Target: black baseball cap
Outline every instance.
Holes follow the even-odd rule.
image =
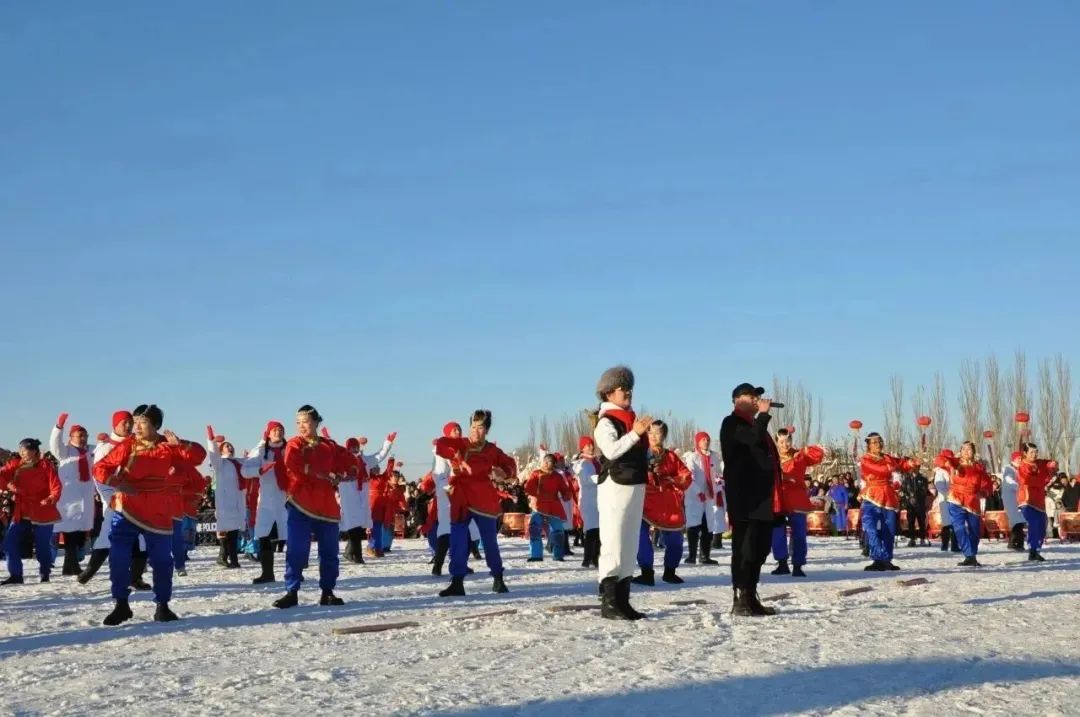
[[[749,394],[759,398],[764,395],[766,391],[763,387],[756,387],[752,384],[748,383],[741,383],[732,390],[732,400],[734,400],[740,396]]]

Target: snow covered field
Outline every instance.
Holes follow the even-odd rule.
[[[509,596],[491,595],[489,578],[480,571],[467,582],[468,597],[444,601],[434,595],[447,581],[430,577],[425,544],[400,540],[389,557],[360,566],[344,565],[337,593],[348,602],[341,608],[319,608],[313,574],[309,574],[299,609],[283,612],[269,607],[283,585],[252,587],[253,562],[239,572],[216,567],[214,549],[197,549],[187,578],[179,578],[172,606],[182,621],[165,626],[153,623],[151,596],[141,592],[132,603],[136,618],[119,629],[99,626],[111,603],[105,571],[86,587],[59,576],[49,585],[37,585],[33,563],[25,563],[29,584],[0,590],[0,711],[4,714],[328,714],[594,715],[911,714],[1080,714],[1080,546],[1053,543],[1044,551],[1049,563],[1033,566],[998,543],[985,543],[981,560],[989,566],[976,572],[956,567],[956,556],[925,548],[897,550],[901,573],[864,575],[855,544],[840,539],[812,539],[808,580],[766,576],[762,596],[791,592],[775,618],[731,620],[727,567],[682,567],[687,585],[635,589],[635,605],[650,617],[637,623],[603,622],[594,612],[554,613],[550,605],[595,603],[594,575],[573,561],[526,566],[524,540],[504,540]],[[419,621],[418,627],[374,634],[333,636],[332,628],[382,621]],[[518,614],[471,621],[454,620],[468,613],[515,608]],[[926,576],[930,584],[902,588],[897,580]],[[839,591],[869,585],[875,590],[846,598]],[[674,606],[672,600],[707,599],[708,605]]]

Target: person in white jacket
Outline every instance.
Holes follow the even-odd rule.
[[[951,547],[952,552],[960,552],[959,544],[953,532],[948,506],[948,498],[951,472],[946,468],[936,464],[933,476],[933,483],[935,487],[936,495],[934,502],[939,511],[941,526],[941,551],[948,551]]]
[[[74,425],[70,428],[68,442],[63,443],[63,431],[68,417],[68,413],[61,413],[51,431],[49,441],[49,449],[58,462],[58,474],[62,490],[57,507],[61,520],[54,527],[54,532],[63,535],[65,554],[62,575],[67,576],[78,576],[82,571],[79,556],[88,534],[94,527],[94,481],[92,476],[94,447],[89,445],[87,429],[79,425]]]
[[[220,544],[218,564],[229,569],[239,569],[239,536],[246,523],[246,481],[260,477],[261,458],[236,458],[234,446],[223,437],[214,434],[212,426],[208,426],[207,454],[214,480],[214,493],[216,529]]]
[[[341,512],[339,528],[347,537],[344,559],[356,564],[364,564],[363,547],[367,532],[372,525],[369,495],[369,481],[363,475],[360,479],[339,484],[338,489]],[[372,456],[365,456],[362,451],[367,442],[366,438],[347,438],[345,445],[347,450],[362,461],[367,471],[376,471],[389,455],[397,433],[390,433],[384,442],[380,451]]]
[[[603,457],[598,485],[599,530],[601,543],[598,574],[601,597],[601,616],[606,619],[623,620],[637,620],[645,616],[629,605],[630,587],[637,566],[636,559],[644,506],[646,484],[648,479],[648,442],[642,439],[654,421],[648,416],[637,417],[630,406],[635,382],[633,372],[626,366],[616,366],[605,371],[598,381],[596,393],[601,402],[593,436],[595,444]]]
[[[90,554],[86,569],[79,574],[78,583],[85,584],[89,582],[108,558],[111,546],[110,533],[114,512],[112,508],[112,500],[115,490],[101,482],[93,481],[94,485],[102,506],[102,520]],[[93,459],[95,463],[101,460],[119,443],[130,435],[133,427],[133,417],[129,411],[121,410],[112,414],[112,435],[99,434],[97,443],[94,448]],[[140,536],[135,546],[135,552],[132,559],[132,586],[147,591],[150,587],[143,579],[146,563],[146,550],[144,537]]]
[[[1011,529],[1010,534],[1009,549],[1020,552],[1025,552],[1025,533],[1026,521],[1023,514],[1018,505],[1018,471],[1023,455],[1017,451],[1012,453],[1009,464],[1003,467],[1001,481],[1001,494],[1003,506]]]
[[[582,567],[598,568],[600,552],[599,515],[597,500],[597,482],[600,465],[596,458],[595,443],[592,437],[584,436],[579,439],[579,452],[572,462],[572,468],[580,487],[579,509],[583,523],[584,541]]]
[[[716,483],[719,479],[721,459],[718,452],[710,450],[711,438],[707,432],[701,431],[695,435],[695,450],[683,454],[683,461],[692,473],[692,485],[684,492],[684,506],[687,529],[688,555],[684,562],[692,565],[697,564],[699,543],[702,565],[717,565],[718,561],[711,559],[713,535],[717,531],[716,520]]]
[[[260,575],[252,580],[253,584],[276,583],[274,568],[274,542],[285,540],[287,533],[287,512],[285,504],[288,486],[284,460],[285,444],[285,429],[281,422],[271,419],[264,428],[263,439],[247,455],[260,461],[259,492],[253,535],[258,547],[258,557],[261,569]]]

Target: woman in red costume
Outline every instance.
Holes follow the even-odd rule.
[[[340,606],[345,602],[333,594],[339,572],[338,544],[340,513],[336,486],[343,480],[355,480],[364,469],[362,464],[344,448],[327,437],[320,437],[318,430],[323,418],[313,406],[303,405],[296,414],[297,435],[287,442],[284,457],[285,469],[288,477],[287,508],[288,513],[286,565],[285,578],[287,593],[272,604],[276,607],[284,609],[298,606],[298,593],[310,555],[312,534],[317,539],[321,595],[320,606]]]
[[[866,437],[867,451],[860,460],[862,479],[865,486],[860,494],[862,501],[862,525],[872,561],[865,571],[888,571],[901,569],[892,562],[899,507],[898,484],[893,474],[912,471],[920,464],[917,460],[893,456],[885,453],[883,439],[879,433],[873,432]]]
[[[785,521],[773,529],[772,546],[773,557],[778,561],[778,567],[772,571],[773,575],[792,575],[796,577],[806,577],[802,567],[806,564],[808,548],[807,537],[807,514],[814,510],[805,483],[808,470],[824,461],[825,451],[821,446],[813,445],[797,450],[793,447],[792,438],[787,428],[777,431],[777,447],[781,464],[782,479],[781,484],[781,508]],[[789,548],[785,523],[791,527],[790,554],[793,568],[788,567]]]
[[[649,467],[642,520],[639,537],[637,559],[642,574],[632,580],[634,584],[654,586],[654,549],[649,533],[650,526],[661,532],[665,549],[663,581],[672,584],[680,584],[684,582],[675,572],[682,558],[683,537],[686,521],[684,493],[693,482],[693,474],[674,451],[666,449],[663,444],[668,434],[667,423],[658,420],[653,422],[648,432],[649,450]]]
[[[180,497],[187,466],[202,462],[194,443],[182,441],[171,431],[160,432],[164,413],[155,405],[141,405],[134,410],[134,432],[94,465],[94,476],[97,481],[116,489],[111,501],[114,513],[110,530],[111,551],[109,555],[110,577],[114,608],[104,621],[104,625],[118,625],[132,617],[128,601],[133,549],[140,536],[144,538],[153,575],[153,589],[157,606],[153,620],[162,622],[178,620],[167,604],[171,598],[173,570],[172,541],[175,517],[181,513]]]
[[[52,563],[52,547],[53,525],[60,522],[61,516],[56,506],[61,497],[62,487],[58,474],[52,463],[42,457],[39,439],[25,438],[19,444],[19,458],[13,458],[0,469],[0,490],[13,492],[15,501],[13,515],[4,539],[4,546],[9,576],[0,585],[23,584],[21,544],[25,531],[32,531],[41,582],[49,582]]]
[[[963,567],[980,567],[977,557],[982,527],[980,498],[988,496],[993,490],[991,481],[982,464],[976,461],[976,448],[973,442],[967,441],[962,444],[959,459],[949,451],[942,451],[936,462],[938,466],[950,472],[949,491],[947,503],[952,531],[965,558],[959,565]]]
[[[1037,446],[1031,442],[1021,445],[1023,457],[1018,470],[1018,481],[1017,501],[1028,525],[1029,560],[1041,562],[1045,560],[1040,552],[1047,530],[1047,516],[1045,511],[1046,489],[1054,479],[1058,467],[1055,461],[1039,459]]]

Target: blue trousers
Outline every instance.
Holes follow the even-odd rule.
[[[564,529],[562,520],[556,517],[544,515],[534,511],[529,519],[530,559],[542,559],[544,550],[543,539],[543,526],[547,521],[549,533],[549,540],[552,545],[554,560],[562,560],[564,556]]]
[[[881,507],[864,501],[862,508],[862,526],[864,535],[870,550],[870,558],[875,561],[892,561],[897,522],[898,511]]]
[[[438,526],[437,521],[432,527],[426,538],[429,549],[433,555],[437,550]]]
[[[338,541],[339,537],[339,523],[315,519],[296,508],[293,504],[287,502],[287,540],[285,582],[287,591],[298,591],[303,580],[303,570],[309,561],[313,533],[317,542],[319,564],[319,587],[325,591],[334,590],[339,573]]]
[[[452,522],[450,537],[450,575],[456,578],[465,578],[467,571],[471,541],[469,531],[470,522],[475,523],[480,533],[480,539],[483,546],[485,559],[492,577],[500,576],[504,573],[497,538],[497,519],[470,512],[468,520],[460,522]]]
[[[173,520],[172,550],[173,562],[176,571],[180,571],[185,569],[187,556],[186,553],[186,545],[184,533],[184,520]]]
[[[1046,513],[1028,506],[1022,506],[1021,510],[1027,522],[1027,540],[1030,550],[1037,551],[1041,549],[1046,536],[1048,521]]]
[[[847,517],[846,508],[842,509],[838,509],[836,513],[833,516],[833,522],[834,528],[838,534],[846,533],[847,527]]]
[[[189,552],[194,549],[197,532],[197,520],[190,517],[185,517],[182,522],[185,549]]]
[[[660,531],[665,549],[664,556],[664,569],[676,569],[682,560],[683,546],[683,535],[681,531]],[[653,569],[654,563],[654,548],[649,533],[649,524],[643,520],[640,528],[637,561],[640,568],[645,569]]]
[[[789,549],[787,535],[786,524],[791,525],[790,556],[793,566],[801,566],[806,564],[808,551],[807,542],[807,516],[803,513],[793,513],[785,517],[785,522],[773,528],[772,546],[773,559],[785,561],[789,559]]]
[[[32,530],[35,549],[35,554],[39,564],[39,573],[43,578],[50,575],[53,559],[52,544],[53,528],[51,524],[45,525],[33,524],[28,520],[24,520],[10,524],[4,539],[4,549],[6,556],[8,572],[11,577],[23,577],[21,550],[20,544],[26,531]]]
[[[979,515],[971,513],[960,506],[949,502],[947,506],[953,532],[956,537],[957,543],[965,557],[969,558],[977,556],[981,533],[981,519]]]
[[[152,581],[155,603],[166,603],[171,599],[174,564],[172,554],[173,534],[164,535],[145,530],[126,519],[122,513],[114,513],[110,530],[110,550],[109,557],[111,592],[114,600],[124,600],[128,598],[131,581],[131,563],[134,550],[140,535],[144,538],[147,552],[147,561],[152,570]]]

